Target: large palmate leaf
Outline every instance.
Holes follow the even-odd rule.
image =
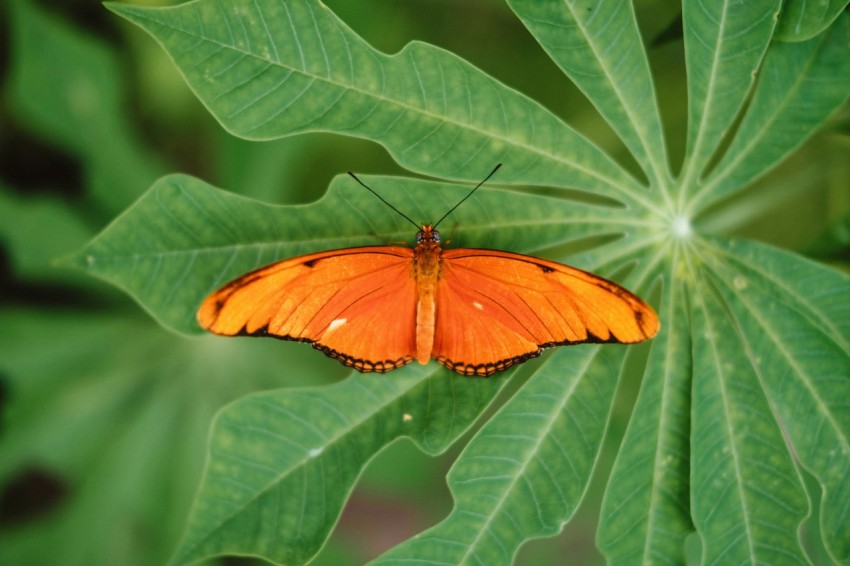
[[[376,141],[404,168],[454,181],[478,180],[500,161],[504,169],[445,222],[451,246],[489,247],[544,254],[614,278],[655,302],[663,329],[650,346],[640,391],[602,503],[597,545],[613,563],[683,561],[686,537],[698,533],[704,562],[807,562],[808,556],[797,536],[813,498],[820,498],[819,532],[833,560],[850,561],[850,539],[844,527],[850,514],[850,312],[850,277],[767,245],[709,233],[699,224],[705,212],[726,206],[814,133],[850,95],[850,16],[804,17],[794,42],[777,41],[777,20],[784,39],[789,34],[778,0],[683,2],[684,50],[688,76],[688,132],[681,174],[672,173],[647,53],[630,3],[512,0],[508,4],[558,67],[575,82],[630,151],[638,169],[632,174],[552,113],[449,52],[415,41],[393,56],[377,52],[323,5],[313,0],[196,0],[176,7],[154,9],[110,4],[110,8],[148,31],[163,46],[200,100],[229,132],[260,141],[311,131],[327,131]],[[220,412],[211,435],[208,466],[175,563],[224,554],[248,554],[287,564],[305,564],[322,547],[364,465],[378,452],[401,436],[409,436],[430,455],[444,450],[481,414],[505,381],[505,375],[484,383],[410,366],[387,376],[354,376],[335,386],[256,393]],[[461,452],[447,478],[455,506],[443,521],[378,558],[380,563],[509,564],[526,540],[556,534],[571,519],[586,492],[602,446],[620,378],[635,371],[629,348],[593,345],[560,351],[533,367],[530,379],[482,427]],[[207,292],[253,267],[304,252],[371,243],[411,241],[411,228],[348,177],[335,178],[323,199],[308,205],[274,206],[231,195],[191,177],[171,174],[157,182],[141,199],[68,261],[126,290],[162,324],[184,333],[198,332],[193,313]],[[465,185],[371,175],[363,179],[401,210],[421,222],[435,221],[470,189]],[[801,467],[815,478],[822,493],[805,491]],[[499,184],[526,186],[522,191],[495,188]],[[553,187],[546,196],[527,186]]]

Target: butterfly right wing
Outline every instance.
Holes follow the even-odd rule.
[[[415,352],[415,313],[417,298],[416,284],[412,274],[413,250],[395,246],[374,246],[327,251],[298,257],[268,265],[237,278],[206,298],[198,311],[198,321],[202,327],[216,334],[265,336],[312,343],[315,348],[346,365],[363,372],[385,372],[411,362]]]

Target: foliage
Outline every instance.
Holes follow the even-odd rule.
[[[84,163],[84,200],[102,215],[97,221],[55,197],[40,203],[3,195],[4,234],[17,277],[68,285],[83,298],[110,306],[97,314],[14,306],[0,312],[0,346],[11,399],[0,444],[0,478],[8,482],[30,463],[61,472],[73,493],[58,512],[0,542],[0,562],[35,556],[47,563],[46,542],[74,541],[67,562],[163,562],[180,526],[192,486],[201,483],[173,564],[227,554],[258,556],[278,563],[305,564],[323,547],[360,475],[375,456],[404,436],[429,455],[443,453],[481,419],[446,476],[455,506],[440,522],[381,555],[375,562],[510,563],[528,540],[557,534],[577,514],[618,414],[617,400],[640,388],[600,505],[596,544],[610,562],[682,561],[695,531],[702,561],[788,563],[824,559],[850,563],[850,411],[850,278],[841,271],[741,235],[782,196],[782,175],[766,176],[841,108],[850,93],[850,19],[835,2],[817,14],[778,0],[682,4],[688,123],[681,168],[670,165],[679,155],[663,94],[664,72],[653,78],[634,7],[630,3],[508,0],[509,7],[560,70],[582,91],[622,146],[572,128],[552,111],[448,51],[416,41],[390,56],[378,51],[316,0],[198,0],[170,8],[108,7],[153,35],[212,116],[233,136],[266,143],[295,134],[330,132],[377,142],[402,168],[450,182],[366,175],[364,179],[401,210],[422,221],[437,219],[497,162],[505,163],[497,178],[451,215],[451,245],[499,248],[554,257],[613,278],[652,301],[662,318],[662,333],[643,347],[589,346],[559,349],[537,362],[487,380],[459,378],[433,366],[404,368],[386,376],[354,374],[330,385],[340,368],[299,345],[177,336],[133,315],[121,299],[71,275],[56,275],[43,267],[47,255],[70,250],[94,232],[91,227],[126,204],[136,185],[151,189],[64,262],[125,290],[162,326],[185,335],[199,334],[193,313],[207,292],[253,267],[309,251],[409,239],[409,227],[346,176],[334,177],[324,197],[310,204],[271,205],[220,190],[192,176],[172,174],[153,181],[161,169],[121,115],[114,61],[106,49],[17,0],[11,4],[17,54],[10,83],[13,103],[31,128]],[[17,238],[28,218],[69,236],[65,246]],[[824,198],[826,183],[808,171],[799,193],[808,201]],[[121,529],[113,546],[76,533],[82,523],[94,530]],[[199,481],[201,443],[212,413],[232,399],[213,421],[203,479]],[[41,44],[64,57],[45,67],[33,61]],[[513,392],[496,411],[487,411],[503,388]],[[827,165],[836,161],[833,152],[812,152]],[[267,390],[296,378],[306,386]],[[37,344],[49,344],[51,356],[34,356]],[[187,451],[174,459],[172,443]]]

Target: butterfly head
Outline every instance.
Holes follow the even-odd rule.
[[[426,224],[417,232],[416,241],[417,244],[428,243],[440,243],[440,233],[430,224]]]

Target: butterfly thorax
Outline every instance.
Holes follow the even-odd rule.
[[[414,276],[416,281],[418,297],[416,313],[416,357],[419,362],[425,364],[431,357],[434,341],[437,284],[440,276],[441,264],[441,250],[439,233],[430,225],[424,225],[417,235],[417,245],[414,252]]]

